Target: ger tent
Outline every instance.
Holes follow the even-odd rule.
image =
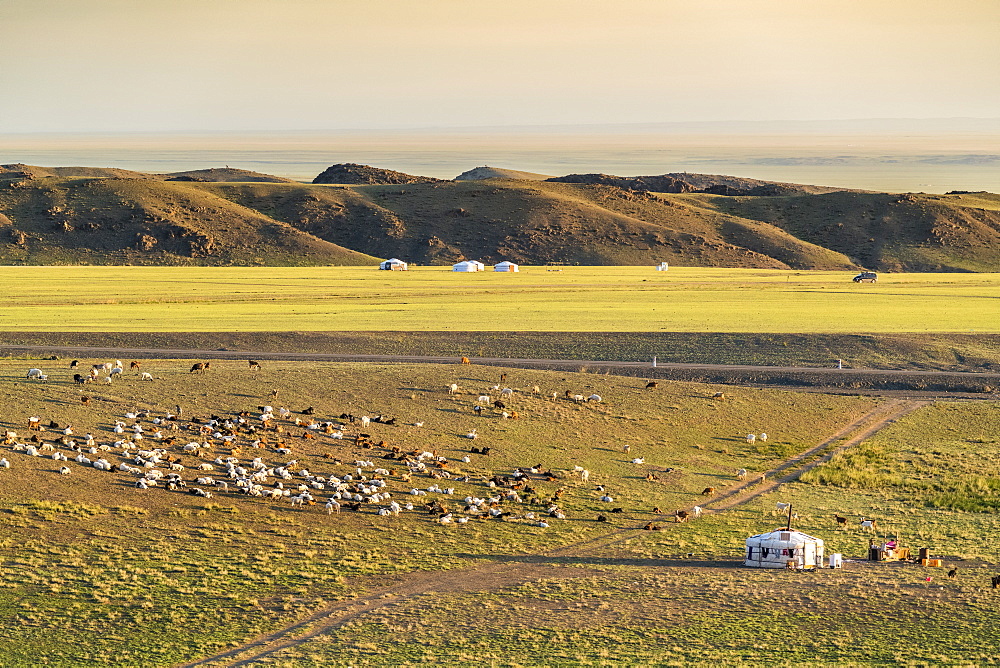
[[[453,265],[453,271],[460,272],[471,272],[484,271],[485,265],[477,261],[470,260],[457,263],[458,264]]]
[[[669,267],[668,263],[664,261],[657,265],[655,268],[658,271],[668,271]]]
[[[380,263],[379,268],[381,270],[387,270],[404,271],[408,270],[408,264],[396,258],[392,258]]]
[[[798,569],[822,567],[824,552],[824,540],[793,530],[780,528],[771,532],[752,536],[746,540],[746,553],[745,566],[764,568],[787,568],[790,562],[794,562],[794,568]]]
[[[516,264],[508,261],[504,261],[494,265],[494,272],[519,272],[519,266]]]

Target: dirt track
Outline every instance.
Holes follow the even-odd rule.
[[[231,667],[252,665],[256,661],[325,633],[372,611],[430,591],[455,593],[469,591],[488,591],[538,580],[594,574],[577,568],[567,569],[559,565],[563,560],[594,555],[641,531],[641,526],[616,529],[602,535],[539,554],[513,558],[509,561],[491,562],[454,570],[407,574],[398,583],[370,591],[364,596],[331,604],[298,621],[224,652],[185,664],[181,668],[215,665]],[[786,460],[762,476],[729,487],[704,505],[706,512],[724,512],[772,491],[840,452],[863,441],[903,416],[931,402],[896,399],[882,404],[815,446]]]
[[[674,363],[631,362],[594,360],[470,357],[472,364],[516,368],[534,368],[595,373],[608,373],[654,379],[666,379],[725,384],[788,386],[798,388],[821,388],[826,391],[922,393],[927,396],[960,395],[964,398],[998,398],[1000,390],[1000,373],[799,367]],[[174,348],[145,348],[29,345],[0,345],[0,355],[25,354],[60,356],[131,358],[262,360],[458,364],[462,358],[452,356],[419,356],[247,351]]]

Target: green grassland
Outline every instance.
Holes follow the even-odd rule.
[[[659,532],[643,533],[594,556],[558,558],[510,557],[506,563],[549,566],[548,579],[488,592],[431,592],[385,607],[253,664],[270,666],[387,665],[415,666],[435,660],[461,666],[486,665],[728,665],[996,665],[1000,593],[989,588],[1000,554],[992,540],[999,528],[996,484],[1000,451],[1000,407],[979,403],[942,403],[911,415],[864,444],[745,507]],[[862,558],[869,540],[896,536],[913,548],[926,547],[959,571],[954,581],[945,577],[945,569],[851,561],[841,570],[803,574],[735,569],[749,525],[779,526],[773,511],[775,501],[792,502],[799,516],[795,527],[826,540],[827,553],[842,552],[847,559]],[[873,536],[858,530],[856,517],[876,517],[882,528]],[[834,513],[852,518],[848,530],[835,529]],[[345,648],[360,656],[342,657]]]
[[[5,307],[0,314],[0,329],[7,331],[155,332],[230,331],[553,331],[827,333],[1000,332],[1000,310],[992,306],[1000,296],[1000,282],[994,274],[890,274],[874,285],[851,283],[851,273],[679,268],[657,273],[650,267],[568,267],[560,269],[529,267],[516,274],[489,272],[462,274],[442,268],[421,268],[405,272],[380,272],[374,268],[17,267],[6,270],[0,278]]]
[[[994,660],[1000,617],[987,581],[1000,550],[992,539],[999,528],[1000,409],[992,402],[942,403],[919,410],[789,485],[735,509],[676,526],[651,513],[702,503],[701,488],[733,485],[736,467],[761,471],[824,440],[880,403],[878,399],[671,382],[649,392],[640,379],[485,367],[271,362],[254,372],[241,362],[215,362],[207,374],[190,374],[185,360],[143,361],[153,383],[126,373],[109,385],[76,386],[69,368],[50,368],[47,384],[23,380],[29,360],[0,361],[1,426],[27,437],[26,418],[37,415],[111,443],[113,422],[140,408],[160,416],[181,403],[186,418],[257,410],[258,403],[316,408],[316,417],[381,413],[398,417],[396,426],[370,424],[373,437],[406,450],[434,450],[470,482],[440,482],[457,487],[454,498],[490,493],[483,477],[538,463],[559,473],[556,481],[532,481],[544,498],[562,487],[566,518],[543,530],[522,517],[545,507],[511,502],[509,518],[446,526],[422,510],[381,518],[370,510],[327,515],[321,505],[301,507],[220,491],[210,500],[158,488],[137,490],[128,474],[100,472],[70,460],[71,475],[58,475],[59,462],[1,447],[12,468],[0,470],[0,654],[8,666],[170,665],[211,654],[307,616],[330,603],[403,581],[408,573],[458,569],[477,564],[512,564],[521,579],[517,585],[475,580],[462,590],[429,591],[397,600],[252,665],[415,665],[434,661],[448,665],[687,665],[711,662],[773,663],[774,634],[780,631],[785,652],[779,661],[818,665],[987,664]],[[774,501],[793,502],[799,528],[827,540],[827,551],[862,557],[870,536],[856,528],[859,516],[878,518],[881,530],[959,566],[959,578],[947,581],[942,570],[849,562],[844,570],[802,574],[738,569],[745,537],[777,527]],[[289,417],[282,437],[300,464],[323,476],[351,472],[358,457],[382,465],[381,450],[323,437],[304,441]],[[496,410],[478,418],[471,410],[478,394],[494,385],[503,370],[516,394],[507,401],[519,418],[505,421]],[[547,556],[549,550],[652,520],[662,529],[628,533],[597,551]],[[187,436],[167,449],[188,467],[181,473],[192,485],[197,462],[231,453],[219,442],[199,458],[179,451]],[[398,472],[385,477],[400,501],[434,481],[424,476],[403,482]],[[602,403],[581,404],[544,397],[565,390],[602,395]],[[243,436],[242,462],[259,455],[273,465],[290,456],[248,447]],[[492,446],[492,454],[459,461],[472,444]],[[624,507],[609,525],[593,521],[611,505]],[[771,439],[749,445],[742,435],[766,429]],[[592,471],[589,485],[570,473],[575,465]],[[602,504],[594,484],[603,484],[616,502]],[[848,530],[836,529],[834,512],[851,518]],[[457,395],[444,392],[449,382],[460,384]],[[475,426],[479,439],[463,438]],[[710,398],[724,388],[726,401]],[[47,430],[48,443],[62,434]]]
[[[59,462],[2,449],[12,468],[0,470],[1,581],[0,614],[7,632],[0,643],[6,666],[79,664],[166,665],[229,645],[307,613],[323,602],[346,598],[412,571],[456,568],[500,556],[542,551],[608,530],[592,519],[607,509],[592,486],[571,477],[534,483],[545,497],[564,486],[568,518],[544,530],[516,517],[545,508],[514,504],[512,519],[442,527],[423,511],[383,519],[370,511],[326,516],[321,506],[299,508],[223,492],[208,500],[160,489],[136,490],[129,475],[100,472],[70,461],[71,475],[58,475]],[[604,482],[625,510],[613,527],[653,519],[650,509],[690,506],[706,484],[725,485],[738,465],[761,469],[831,433],[876,404],[870,399],[745,389],[724,403],[710,400],[714,387],[674,383],[653,395],[634,379],[547,372],[511,372],[511,386],[602,393],[604,403],[581,405],[520,392],[508,403],[520,413],[517,420],[475,416],[471,410],[476,394],[494,384],[500,370],[487,368],[273,363],[253,373],[242,364],[222,363],[205,375],[189,374],[183,361],[144,362],[157,381],[144,383],[132,376],[82,390],[92,399],[86,407],[68,373],[52,371],[47,385],[22,381],[24,362],[2,363],[3,426],[23,434],[29,415],[71,424],[76,434],[94,433],[99,442],[112,442],[111,424],[129,411],[146,408],[159,416],[179,402],[189,416],[255,411],[274,388],[297,409],[313,404],[319,416],[381,411],[400,418],[398,426],[369,425],[374,435],[404,449],[434,449],[474,480],[456,484],[456,498],[489,493],[480,476],[540,463],[556,471],[589,466],[593,481]],[[321,457],[327,451],[349,463],[384,451],[356,449],[347,441],[299,441],[295,427],[288,423],[290,447],[303,466],[324,475],[354,470]],[[471,443],[462,436],[473,426],[493,452],[466,465],[459,460]],[[765,420],[774,434],[767,444],[748,445],[740,435]],[[397,474],[387,477],[402,501],[411,486],[427,487],[429,477],[403,483]],[[676,468],[668,481],[649,483],[645,471]],[[274,463],[288,460],[270,450],[250,451]],[[184,457],[186,480],[195,478],[195,457]],[[453,396],[443,391],[446,381],[459,382],[463,391]],[[230,454],[217,444],[205,458]],[[648,465],[633,465],[627,457],[646,456]],[[630,456],[620,452],[624,443],[633,446]],[[46,432],[48,442],[62,434]]]

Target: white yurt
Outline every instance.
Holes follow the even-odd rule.
[[[519,266],[516,264],[508,261],[504,261],[494,265],[494,272],[519,272]]]
[[[408,270],[408,264],[396,258],[391,258],[379,264],[379,270],[385,270],[404,271]]]
[[[453,265],[453,271],[460,272],[471,272],[484,271],[486,266],[482,263],[477,261],[470,260],[457,263],[458,264]]]
[[[665,261],[660,263],[654,268],[658,271],[668,271],[669,267],[668,263]]]
[[[780,528],[771,532],[752,536],[746,540],[746,555],[744,566],[764,568],[788,568],[790,560],[796,569],[807,569],[823,567],[824,541],[801,532],[784,528]]]

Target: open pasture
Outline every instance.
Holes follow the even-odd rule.
[[[521,273],[456,273],[440,267],[420,267],[407,272],[387,272],[357,267],[291,268],[75,267],[7,267],[0,281],[5,297],[0,326],[4,331],[145,332],[318,331],[375,331],[706,332],[807,333],[1000,332],[1000,276],[993,274],[884,274],[876,285],[851,283],[852,272],[811,272],[732,269],[673,268],[661,273],[650,267],[526,267]]]
[[[204,374],[190,373],[190,361],[142,361],[153,382],[127,371],[106,384],[76,385],[67,361],[12,360],[0,362],[1,427],[19,434],[0,450],[11,468],[0,468],[0,616],[7,630],[0,644],[7,665],[169,665],[212,653],[303,617],[333,601],[350,599],[418,572],[446,571],[550,550],[654,521],[664,527],[654,534],[674,543],[662,553],[680,553],[705,524],[668,525],[670,512],[702,502],[701,489],[732,485],[737,467],[761,471],[833,433],[877,405],[876,399],[729,388],[725,402],[711,399],[717,387],[671,382],[649,391],[640,379],[509,369],[504,384],[516,391],[504,400],[517,419],[506,419],[489,403],[481,417],[472,411],[481,392],[496,397],[502,369],[461,366],[269,363],[254,371],[244,362],[217,362]],[[296,459],[290,490],[307,483],[300,466],[321,477],[352,475],[383,478],[396,501],[416,505],[396,516],[375,514],[388,500],[328,515],[324,505],[332,490],[311,487],[316,506],[240,494],[218,458],[232,456],[245,465],[259,455],[270,469]],[[529,472],[530,491],[520,490],[521,501],[501,501],[502,519],[478,519],[462,499],[498,494],[486,481],[520,467],[552,472],[552,480]],[[295,411],[273,421],[283,432],[241,433],[233,444],[198,432],[212,414],[236,418],[242,410],[259,429],[259,404]],[[135,486],[142,473],[117,470],[122,462],[145,471],[134,456],[158,444],[183,470],[162,463],[154,468],[179,474],[189,487],[169,492],[162,484],[143,490]],[[385,459],[394,445],[404,452],[435,451],[447,466],[405,476],[406,463]],[[338,417],[342,414],[395,416],[395,424],[368,423],[372,447],[351,438],[361,427]],[[341,439],[301,424],[307,418],[344,424]],[[741,547],[727,538],[711,548],[713,558],[738,559]],[[145,437],[126,454],[118,444],[138,421]],[[455,519],[445,525],[423,506],[431,499],[445,505]],[[745,523],[739,531],[763,531],[776,520],[768,515]],[[103,472],[75,459],[105,457],[117,469]],[[25,370],[35,365],[49,374],[46,383],[25,379]],[[601,395],[601,402],[576,403],[564,391]],[[39,457],[14,447],[38,435]],[[455,488],[455,493],[408,494],[434,485]],[[746,443],[745,433],[770,431],[768,442]],[[566,519],[548,516],[548,499],[556,500]],[[195,482],[201,476],[229,482],[227,489]],[[183,450],[184,444],[211,441],[198,455]],[[29,417],[42,417],[44,431],[27,431]],[[529,581],[553,574],[529,569],[521,573]],[[212,491],[212,499],[186,493],[195,486]],[[80,445],[88,432],[94,436],[96,453]],[[491,447],[488,456],[470,453],[472,447]],[[181,419],[162,421],[181,406]],[[154,435],[179,436],[169,445]],[[586,483],[574,467],[591,472]],[[450,478],[430,477],[446,470]]]
[[[699,665],[710,662],[726,665],[995,665],[1000,593],[989,585],[1000,557],[994,538],[1000,530],[996,485],[1000,455],[1000,408],[994,402],[941,403],[921,410],[884,429],[867,442],[775,491],[730,511],[655,532],[639,532],[600,551],[585,551],[568,556],[516,555],[493,559],[520,569],[549,568],[543,579],[484,591],[436,591],[391,602],[363,616],[321,632],[254,665],[289,666],[348,665],[338,652],[351,651],[350,665],[419,665],[437,660],[453,665]],[[842,552],[849,561],[842,570],[799,573],[732,568],[751,526],[780,526],[775,502],[792,503],[798,517],[794,527],[825,540],[827,553]],[[945,561],[945,568],[926,568],[912,564],[853,561],[863,557],[870,539],[881,541],[895,535],[914,550],[925,546]],[[877,519],[877,530],[871,534],[858,527],[861,516]],[[846,528],[837,527],[836,514],[850,518]],[[780,636],[780,656],[775,656],[775,636]],[[950,568],[958,569],[954,580],[946,576]]]

